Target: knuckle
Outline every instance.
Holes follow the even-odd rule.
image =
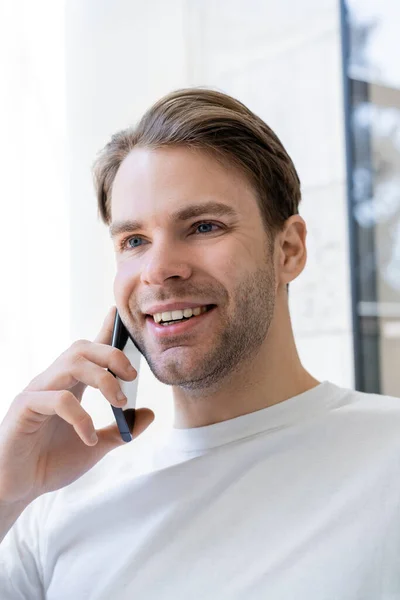
[[[55,399],[57,404],[64,407],[70,405],[71,401],[75,398],[73,394],[67,390],[61,390],[55,392]]]
[[[84,339],[79,339],[72,343],[71,348],[74,352],[80,352],[89,342],[88,340]]]
[[[106,371],[101,371],[103,372],[99,374],[98,379],[98,383],[99,387],[104,387],[108,386],[114,382],[115,378],[111,374]]]
[[[110,359],[114,362],[118,362],[120,359],[121,355],[123,355],[123,352],[117,348],[115,348],[111,347],[110,352]]]
[[[81,353],[83,348],[81,346],[80,349],[73,353],[70,359],[70,363],[72,367],[76,367],[78,364],[78,366],[82,363],[84,363],[86,359],[84,357]]]
[[[84,425],[87,423],[92,423],[92,420],[90,416],[87,412],[83,410],[76,418],[75,420],[75,424],[80,425]]]
[[[118,368],[129,369],[131,365],[131,364],[128,358],[121,349],[113,348],[111,353],[110,354],[111,359],[114,365],[118,365],[120,367]]]

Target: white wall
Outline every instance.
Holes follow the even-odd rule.
[[[59,0],[13,0],[13,2],[0,2],[0,131],[1,199],[2,223],[0,239],[1,283],[0,306],[0,348],[1,380],[0,415],[1,421],[11,402],[36,374],[42,371],[65,349],[69,339],[69,245],[68,210],[66,193],[65,148],[64,29],[63,6]]]
[[[67,107],[71,221],[71,339],[94,336],[113,300],[112,285],[115,270],[113,252],[106,229],[97,219],[90,169],[96,153],[114,131],[134,123],[152,102],[173,89],[189,85],[210,85],[235,96],[260,115],[277,133],[293,158],[303,184],[303,201],[300,212],[308,224],[309,261],[305,271],[291,287],[290,300],[296,339],[305,366],[319,379],[329,379],[341,385],[353,386],[353,372],[345,183],[340,44],[338,2],[334,0],[268,0],[231,0],[227,2],[211,0],[87,1],[70,0],[66,5]],[[145,365],[140,379],[139,404],[155,409],[157,421],[150,429],[153,435],[170,423],[172,416],[170,390],[156,381]],[[94,416],[96,426],[112,422],[111,408],[94,389],[84,402]]]

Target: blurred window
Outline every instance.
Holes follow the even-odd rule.
[[[349,0],[342,2],[342,37],[343,43],[348,175],[349,209],[351,236],[354,340],[356,372],[356,389],[400,397],[400,70],[398,64],[400,45],[398,26],[400,19],[400,3],[393,0]]]

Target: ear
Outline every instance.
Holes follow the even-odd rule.
[[[307,258],[306,240],[307,232],[306,224],[303,218],[299,215],[292,215],[285,223],[281,232],[276,237],[277,251],[276,274],[278,285],[285,286],[298,277],[305,267]]]

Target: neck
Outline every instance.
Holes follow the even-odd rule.
[[[197,390],[195,394],[177,387],[173,388],[174,408],[174,428],[189,428],[205,426],[227,420],[271,406],[312,389],[320,383],[305,370],[300,361],[294,339],[287,301],[281,299],[277,305],[266,339],[256,355],[245,361],[227,378],[219,383],[213,390],[204,389],[200,395]]]

